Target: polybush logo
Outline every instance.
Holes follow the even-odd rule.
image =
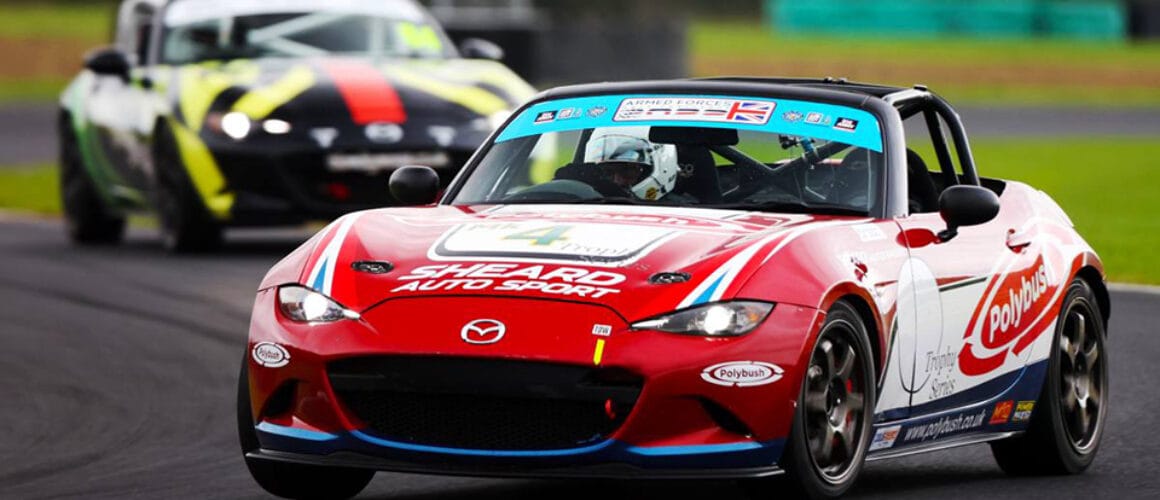
[[[960,369],[964,374],[974,376],[988,373],[1002,366],[1010,353],[1020,355],[1044,330],[1043,313],[1049,308],[1058,286],[1053,286],[1049,269],[1041,255],[1033,265],[1023,272],[1007,274],[993,289],[995,294],[976,309],[965,336],[966,342],[959,356]]]

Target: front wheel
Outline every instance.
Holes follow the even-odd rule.
[[[182,160],[171,132],[161,127],[155,135],[154,160],[157,178],[157,198],[164,248],[173,253],[187,253],[208,252],[218,249],[223,243],[223,228],[209,213],[192,183]]]
[[[243,359],[237,394],[237,420],[239,440],[246,465],[253,479],[268,493],[282,498],[306,500],[345,500],[358,495],[370,482],[375,474],[373,470],[352,469],[285,463],[251,458],[245,455],[260,448],[252,416],[248,377],[248,363]]]
[[[109,211],[101,199],[98,189],[85,169],[75,134],[66,120],[60,127],[60,185],[63,210],[68,236],[73,243],[80,245],[110,245],[120,243],[124,236],[126,227],[126,218]]]
[[[1091,465],[1098,449],[1107,414],[1108,392],[1108,368],[1105,347],[1106,330],[1095,294],[1088,283],[1078,278],[1070,284],[1057,325],[1048,364],[1047,376],[1034,410],[1029,428],[1024,435],[992,443],[992,452],[999,466],[1011,475],[1061,475],[1081,473]]]
[[[872,352],[866,326],[854,308],[845,302],[839,302],[831,309],[814,345],[801,389],[795,416],[780,465],[787,471],[787,484],[797,496],[812,499],[830,499],[840,497],[852,487],[862,469],[869,441],[875,397],[875,379]],[[747,484],[752,495],[768,498],[779,497],[772,481],[762,479]]]

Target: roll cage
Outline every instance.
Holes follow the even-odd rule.
[[[909,216],[907,174],[907,144],[903,121],[921,112],[930,131],[945,187],[960,184],[981,185],[966,133],[960,117],[946,101],[923,86],[904,88],[849,82],[844,79],[812,79],[728,77],[723,78],[590,84],[555,88],[539,94],[512,114],[513,119],[535,104],[552,100],[613,94],[678,94],[764,97],[813,101],[856,108],[869,112],[881,121],[886,168],[879,187],[880,196],[872,205],[869,216],[884,219]],[[510,124],[510,118],[472,158],[448,188],[440,203],[448,204],[456,197],[466,178],[470,176],[493,145],[498,132]],[[962,173],[956,173],[950,147],[944,135],[943,122],[949,131]]]

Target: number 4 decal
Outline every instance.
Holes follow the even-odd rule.
[[[573,226],[562,225],[564,226],[553,226],[515,233],[505,237],[504,240],[527,240],[531,242],[530,244],[536,246],[548,246],[558,241],[567,241],[565,235]]]

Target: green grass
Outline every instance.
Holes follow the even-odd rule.
[[[55,215],[61,213],[60,195],[57,169],[49,165],[37,165],[33,166],[0,167],[0,209],[8,209],[47,215]]]
[[[979,141],[973,147],[980,172],[983,176],[1023,181],[1047,192],[1062,206],[1075,223],[1078,230],[1100,255],[1112,280],[1122,282],[1160,284],[1160,266],[1155,265],[1156,248],[1160,248],[1160,219],[1154,213],[1156,201],[1160,201],[1160,163],[1160,142],[1144,139],[1091,139],[1000,140]]]
[[[0,104],[20,102],[40,102],[45,103],[57,100],[68,82],[62,79],[54,78],[16,79],[16,80],[0,78]]]
[[[903,86],[922,83],[958,103],[966,102],[1011,104],[1126,106],[1160,106],[1160,43],[1001,38],[989,39],[847,37],[775,33],[756,22],[703,22],[694,22],[690,35],[692,70],[699,76],[739,74],[814,77],[831,76]]]
[[[57,4],[50,2],[39,2],[35,5],[0,5],[0,37],[21,38],[67,38],[100,41],[107,39],[111,30],[116,7],[114,3],[78,4]]]
[[[1155,159],[1160,158],[1160,142],[1146,139],[1087,138],[1083,139],[979,140],[974,144],[975,159],[983,176],[1022,181],[1047,192],[1067,211],[1080,232],[1102,257],[1112,280],[1122,282],[1160,284],[1160,266],[1154,265],[1155,248],[1160,248],[1160,218],[1152,214],[1154,205],[1160,198],[1160,166]],[[0,207],[44,214],[58,214],[60,210],[56,171],[47,165],[0,169]]]
[[[1135,43],[1054,39],[1033,39],[1005,38],[983,39],[951,38],[854,38],[812,35],[777,35],[763,25],[750,22],[698,22],[693,24],[691,33],[692,49],[695,54],[760,57],[774,57],[788,53],[800,56],[829,58],[839,55],[845,59],[889,60],[940,65],[985,66],[1001,64],[1041,64],[1047,62],[1066,68],[1087,68],[1093,65],[1132,68],[1160,68],[1160,43]]]

